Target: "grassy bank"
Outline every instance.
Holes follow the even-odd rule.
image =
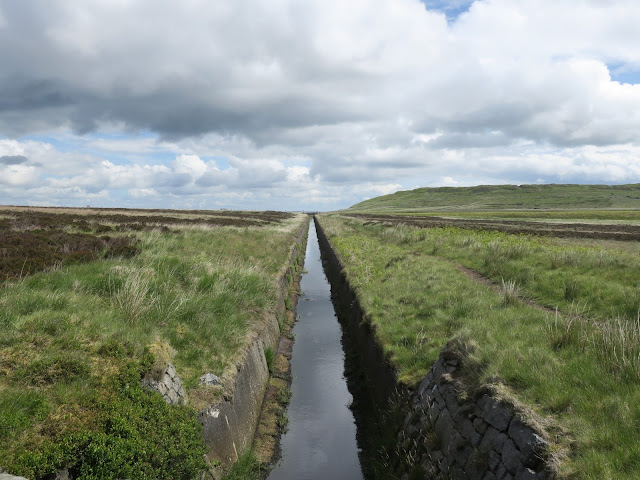
[[[400,380],[411,386],[421,379],[448,340],[459,338],[470,352],[469,384],[473,389],[486,386],[517,403],[530,406],[545,423],[561,476],[569,478],[637,478],[640,473],[640,446],[637,441],[640,427],[640,331],[638,325],[639,251],[619,250],[608,245],[596,246],[554,239],[450,228],[421,229],[402,226],[389,226],[326,214],[319,219],[345,266],[349,281],[357,292],[368,321],[375,325],[378,338],[398,370]],[[495,281],[493,287],[461,270],[460,263]],[[549,311],[527,304],[527,297],[559,311]]]
[[[529,209],[640,209],[640,184],[620,185],[552,185],[489,185],[470,187],[454,187],[420,188],[377,197],[357,204],[351,207],[349,211],[388,213],[429,211],[484,210],[495,211]]]
[[[7,233],[35,232],[45,236],[53,231],[95,236],[108,229],[109,238],[135,237],[135,255],[108,255],[102,243],[76,261],[58,261],[41,266],[44,271],[30,275],[10,275],[0,290],[0,444],[0,466],[15,474],[39,479],[64,467],[81,478],[193,478],[203,467],[203,446],[194,411],[219,397],[222,388],[197,386],[199,377],[208,371],[221,377],[256,322],[274,312],[277,300],[277,277],[286,260],[303,217],[275,214],[221,212],[221,216],[176,212],[157,214],[153,212],[101,212],[77,219],[86,212],[73,210],[71,219],[56,216],[70,213],[44,210],[46,219],[53,215],[53,228],[39,220],[10,211],[4,214]],[[141,375],[162,367],[171,360],[184,383],[189,405],[168,407],[160,397],[140,388]]]

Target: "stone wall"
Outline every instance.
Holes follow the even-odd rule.
[[[551,478],[545,463],[547,443],[541,434],[527,424],[512,405],[498,400],[487,392],[476,399],[468,398],[463,385],[457,378],[463,366],[463,361],[452,346],[448,344],[411,398],[411,410],[406,419],[399,435],[399,442],[403,442],[420,464],[427,478],[439,479],[452,478],[456,480],[539,480]]]
[[[143,385],[160,393],[167,404],[186,404],[186,396],[181,379],[177,373],[173,364],[168,363],[164,372],[158,381],[150,376],[145,377],[142,381]]]
[[[467,391],[459,378],[464,368],[464,360],[453,342],[446,346],[414,393],[398,383],[393,366],[389,364],[370,324],[363,320],[365,315],[355,294],[348,283],[339,258],[322,229],[320,222],[316,221],[320,245],[329,267],[327,273],[336,302],[344,305],[341,313],[349,316],[345,326],[352,330],[370,386],[378,408],[384,410],[391,395],[395,394],[404,399],[410,410],[403,423],[396,426],[398,432],[397,449],[402,459],[395,474],[403,479],[506,480],[539,480],[552,478],[546,462],[546,442],[542,434],[524,420],[525,416],[512,405],[499,400],[488,391],[479,396]]]

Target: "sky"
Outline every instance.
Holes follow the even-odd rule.
[[[640,183],[640,3],[636,0],[417,0],[121,0],[0,0],[0,204],[149,208],[334,210],[387,193],[421,187],[540,183],[584,183],[611,184]]]

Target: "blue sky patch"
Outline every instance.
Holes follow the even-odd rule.
[[[625,65],[621,66],[612,65],[608,65],[610,75],[612,80],[620,83],[635,84],[640,84],[640,68],[635,69]]]
[[[448,22],[450,23],[455,21],[461,14],[467,12],[475,0],[421,0],[429,10],[439,11],[445,13]]]

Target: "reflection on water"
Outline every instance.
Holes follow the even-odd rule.
[[[340,340],[341,332],[330,296],[330,287],[323,271],[315,228],[313,221],[310,226],[305,262],[307,273],[303,275],[301,282],[302,295],[298,304],[298,321],[294,328],[295,340],[292,359],[292,397],[287,413],[289,420],[288,431],[281,438],[282,459],[269,476],[268,480],[363,480],[356,441],[356,427],[352,413],[348,407],[352,399],[344,377],[344,354]]]

